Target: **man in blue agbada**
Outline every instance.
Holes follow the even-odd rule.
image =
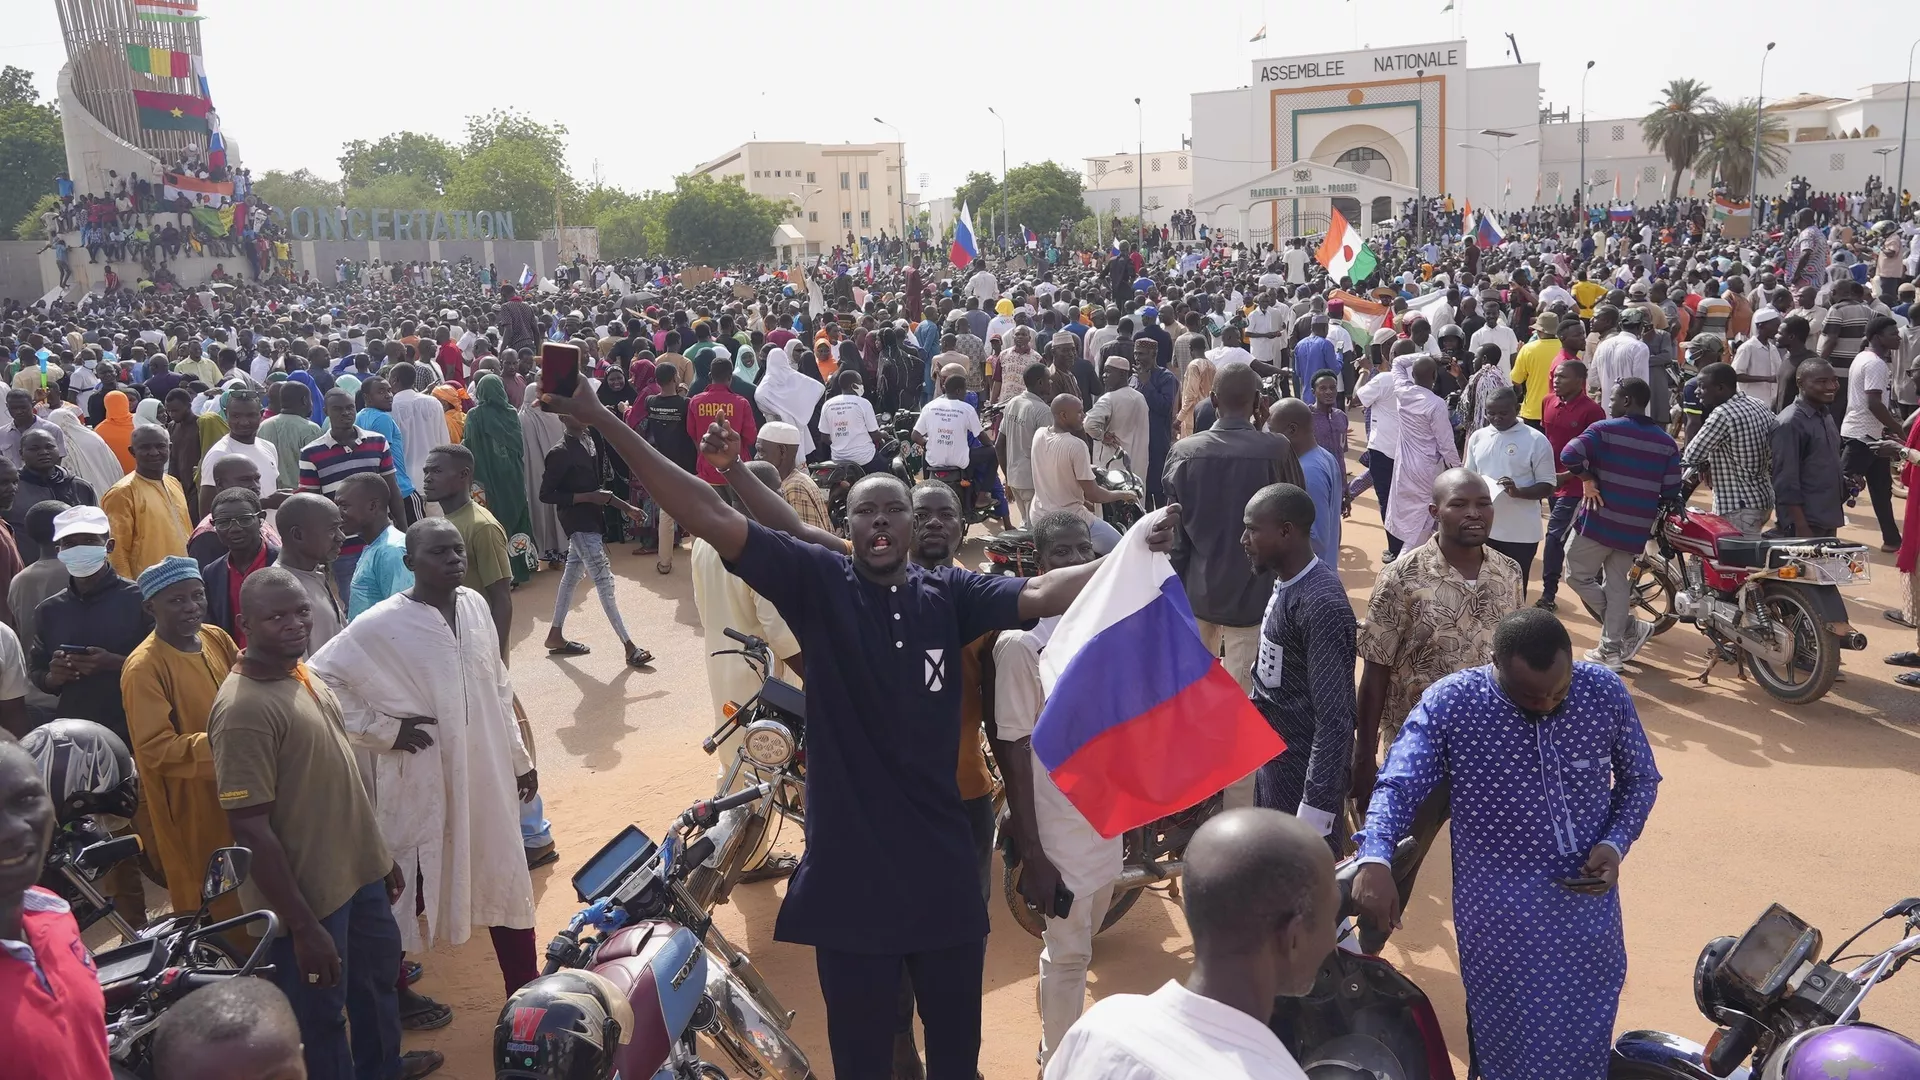
[[[1492,665],[1462,671],[1432,684],[1407,719],[1376,782],[1363,831],[1356,836],[1362,864],[1353,895],[1365,921],[1380,928],[1396,924],[1397,894],[1387,862],[1423,799],[1440,783],[1451,783],[1454,910],[1476,1075],[1492,1080],[1603,1080],[1626,963],[1617,880],[1620,864],[1647,821],[1660,779],[1641,723],[1621,678],[1601,665],[1573,661],[1569,634],[1553,615],[1535,607],[1507,615],[1495,630]]]

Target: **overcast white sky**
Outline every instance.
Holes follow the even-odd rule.
[[[1642,115],[1670,77],[1698,77],[1721,96],[1752,96],[1765,42],[1780,40],[1765,74],[1767,99],[1808,91],[1848,97],[1867,84],[1903,79],[1915,28],[1885,34],[1858,20],[1840,37],[1819,27],[1804,4],[1759,0],[1726,11],[1705,31],[1693,5],[1669,0],[1618,0],[1597,5],[1471,0],[1444,14],[1445,0],[1325,0],[1311,4],[1230,0],[1058,2],[976,0],[960,5],[844,0],[799,4],[751,0],[704,3],[310,0],[202,0],[205,65],[225,130],[253,170],[307,168],[335,177],[340,143],[409,128],[458,139],[464,116],[508,105],[569,127],[573,171],[630,189],[669,186],[676,174],[751,138],[832,142],[893,140],[876,115],[898,126],[905,140],[909,186],[930,174],[929,197],[948,195],[969,170],[999,171],[1001,130],[988,105],[1004,114],[1010,163],[1052,159],[1079,169],[1085,156],[1134,149],[1139,95],[1148,149],[1173,148],[1189,130],[1190,93],[1246,86],[1251,61],[1466,38],[1471,67],[1512,62],[1505,33],[1516,34],[1525,60],[1541,62],[1544,101],[1577,109],[1583,63],[1597,60],[1587,91],[1590,118]],[[48,97],[65,56],[51,0],[0,0],[0,62],[29,68]],[[1871,0],[1859,13],[1894,12],[1891,0]],[[1265,22],[1265,42],[1246,41]]]

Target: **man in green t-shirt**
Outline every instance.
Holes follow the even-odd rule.
[[[237,843],[254,852],[250,875],[241,890],[247,909],[267,908],[278,916],[282,933],[271,945],[273,980],[288,997],[299,1024],[310,1076],[389,1075],[411,1080],[438,1069],[444,1058],[433,1050],[400,1054],[401,1029],[395,976],[401,958],[400,934],[390,907],[403,889],[401,872],[388,853],[347,737],[338,700],[302,663],[311,627],[311,599],[290,572],[272,566],[252,573],[241,591],[241,616],[248,644],[214,701],[207,726],[219,797]],[[343,1011],[354,1027],[351,1046],[342,1019]]]

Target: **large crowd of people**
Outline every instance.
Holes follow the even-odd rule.
[[[689,563],[709,643],[730,626],[763,638],[809,699],[807,833],[774,933],[815,947],[835,1075],[848,1079],[975,1076],[996,783],[1004,783],[1023,896],[1046,916],[1034,1045],[1047,1078],[1300,1076],[1265,1020],[1274,996],[1303,993],[1333,941],[1333,859],[1361,860],[1353,900],[1371,926],[1394,926],[1412,886],[1385,866],[1408,836],[1421,856],[1451,820],[1455,917],[1477,1067],[1494,1080],[1601,1076],[1626,967],[1616,880],[1653,806],[1660,777],[1625,679],[1651,632],[1626,590],[1657,510],[1707,476],[1714,510],[1741,534],[1832,535],[1861,489],[1908,588],[1903,627],[1920,625],[1913,306],[1920,228],[1807,203],[1773,231],[1728,237],[1685,201],[1618,216],[1545,207],[1513,215],[1493,245],[1445,206],[1376,240],[1377,277],[1330,281],[1302,240],[1248,247],[1196,231],[1062,257],[1049,243],[957,268],[913,254],[792,268],[738,266],[694,284],[669,263],[580,265],[523,290],[480,268],[338,266],[331,282],[273,277],[0,308],[7,413],[0,431],[0,720],[15,738],[60,721],[91,720],[126,746],[142,782],[133,822],[184,909],[215,847],[250,847],[254,872],[229,908],[276,912],[274,987],[214,992],[260,1028],[252,1053],[302,1054],[311,1077],[418,1078],[442,1064],[435,1051],[402,1051],[402,1032],[445,1026],[451,1008],[414,989],[427,951],[487,927],[508,995],[537,976],[533,871],[559,860],[530,751],[542,710],[517,699],[506,661],[520,587],[539,571],[562,574],[543,647],[562,657],[589,651],[565,633],[573,589],[589,576],[629,665],[648,666],[650,627],[624,622],[615,578]],[[1122,864],[1033,754],[1048,636],[1122,534],[1109,511],[1142,502],[1149,547],[1168,552],[1202,639],[1289,748],[1226,791],[1186,855],[1195,975],[1148,997],[1112,996],[1083,1013],[1094,934]],[[11,856],[44,852],[52,815],[39,772],[0,746],[0,800],[26,840],[0,851],[0,982],[67,986],[62,904]],[[14,1055],[35,1076],[105,1078],[100,1021],[45,1008]],[[1030,530],[1038,576],[982,577],[955,563],[968,524]],[[1388,536],[1363,612],[1341,581],[1342,525],[1368,490]],[[190,1077],[221,1049],[185,1007],[170,1015],[160,1076]],[[539,354],[551,342],[579,350],[579,393],[542,395]],[[109,881],[115,910],[135,928],[156,915],[131,863]],[[1598,626],[1598,646],[1573,655],[1562,580]],[[1603,759],[1579,772],[1535,746],[1538,725]],[[744,695],[737,663],[710,661],[714,711]],[[925,1029],[925,1060],[895,1006],[905,971]],[[1920,688],[1919,648],[1888,655],[1902,684]],[[919,456],[930,479],[898,476],[894,459]]]

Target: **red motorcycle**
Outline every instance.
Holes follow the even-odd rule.
[[[1867,582],[1870,572],[1866,546],[1837,538],[1757,537],[1741,534],[1724,518],[1680,505],[1662,509],[1652,530],[1661,557],[1645,559],[1635,567],[1635,593],[1670,594],[1673,620],[1695,625],[1713,642],[1712,660],[1698,678],[1703,684],[1717,663],[1734,663],[1744,679],[1749,672],[1766,693],[1785,704],[1802,705],[1819,699],[1831,688],[1839,672],[1841,649],[1863,650],[1867,638],[1852,627],[1839,587]]]

